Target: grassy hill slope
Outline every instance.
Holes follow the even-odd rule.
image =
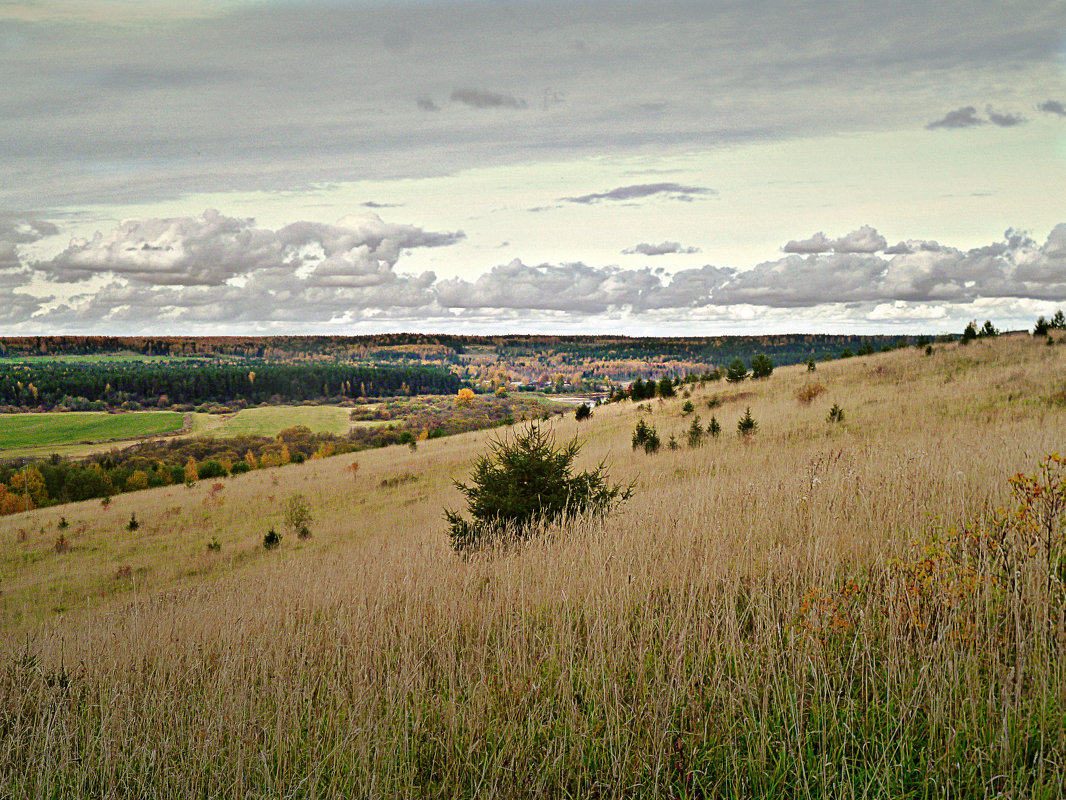
[[[989,505],[1014,503],[1008,479],[1066,445],[1066,348],[1011,336],[923,354],[913,349],[777,372],[761,383],[709,384],[691,398],[704,422],[716,414],[724,435],[700,448],[647,455],[630,450],[630,434],[641,412],[629,403],[599,408],[589,423],[557,422],[560,441],[578,432],[586,443],[578,468],[608,459],[612,479],[636,482],[635,496],[619,514],[558,529],[515,551],[460,560],[448,547],[441,510],[461,504],[451,480],[465,478],[491,433],[476,433],[263,471],[219,481],[119,496],[105,510],[97,501],[0,518],[0,607],[6,632],[0,652],[0,795],[282,797],[756,796],[871,797],[940,796],[950,786],[961,796],[1060,797],[1066,790],[1066,645],[1060,585],[1040,571],[1039,557],[1019,557],[1011,578],[987,544],[1014,523],[989,516]],[[285,535],[278,551],[263,551],[262,540],[294,491],[305,495],[315,516],[310,541]],[[688,428],[679,397],[642,415],[665,439]],[[734,427],[747,406],[760,426],[754,438],[740,439]],[[806,405],[796,395],[815,382],[826,390]],[[825,421],[834,402],[846,411],[843,424]]]

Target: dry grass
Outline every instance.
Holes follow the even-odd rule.
[[[520,550],[462,561],[449,550],[441,508],[460,504],[450,480],[463,477],[491,434],[482,432],[361,454],[355,480],[347,456],[229,478],[213,502],[208,485],[118,496],[106,512],[95,502],[0,519],[5,638],[0,673],[0,796],[199,797],[756,797],[1062,796],[1066,791],[1066,634],[1033,580],[1007,591],[983,581],[923,628],[908,610],[908,583],[935,531],[981,518],[988,504],[1008,500],[1007,478],[1064,445],[1066,408],[1047,400],[1062,388],[1066,350],[1012,338],[924,355],[912,349],[818,366],[826,394],[799,408],[794,394],[809,380],[803,367],[777,370],[770,380],[718,389],[723,436],[699,449],[647,455],[631,452],[628,439],[639,413],[630,403],[597,409],[591,423],[557,422],[560,438],[579,432],[587,441],[579,469],[608,457],[613,479],[638,482],[635,498],[616,516],[552,531]],[[307,497],[315,516],[314,538],[264,553],[261,538],[295,490]],[[688,427],[678,401],[654,404],[651,420],[664,438]],[[760,433],[747,441],[735,436],[735,421],[749,404]],[[60,512],[70,520],[68,553],[53,549]],[[824,416],[833,402],[847,410],[846,423],[830,426]],[[930,566],[933,588],[963,585],[949,580]],[[134,510],[143,526],[132,534],[121,527]],[[205,551],[213,535],[222,553]]]

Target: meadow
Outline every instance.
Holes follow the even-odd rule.
[[[351,408],[325,405],[250,407],[231,414],[218,415],[214,414],[194,413],[192,419],[191,434],[218,438],[243,435],[275,436],[284,429],[298,425],[306,426],[313,432],[322,432],[345,436],[351,427],[350,416]]]
[[[582,437],[581,469],[606,460],[612,479],[634,484],[634,497],[614,515],[555,525],[525,545],[459,557],[449,547],[442,509],[462,507],[455,486],[497,432],[482,431],[199,482],[0,518],[0,797],[1062,797],[1066,792],[1066,627],[1062,564],[1052,563],[1031,530],[1064,536],[1054,452],[1066,453],[1066,346],[1013,336],[936,347],[930,356],[914,348],[774,372],[767,380],[694,388],[690,398],[597,407],[589,422],[554,421],[557,438]],[[724,431],[701,446],[646,454],[629,443],[638,418],[682,443],[693,416],[681,410],[688,399],[705,424],[714,414]],[[300,540],[284,527],[284,508],[297,492],[312,510],[311,538]],[[758,431],[738,437],[736,423],[749,407]],[[283,534],[280,548],[264,550],[263,535],[272,527]],[[842,422],[826,421],[833,404],[844,410]]]
[[[183,415],[178,412],[133,412],[114,414],[103,412],[72,412],[0,414],[0,455],[17,455],[44,448],[83,443],[95,443],[160,435],[180,431],[183,427]]]

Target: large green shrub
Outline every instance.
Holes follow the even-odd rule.
[[[524,429],[515,433],[513,439],[496,439],[491,442],[489,451],[476,458],[470,484],[455,481],[455,485],[466,498],[469,521],[456,511],[446,510],[445,517],[450,526],[450,537],[453,548],[459,552],[468,552],[490,543],[502,540],[520,540],[526,538],[537,523],[549,523],[587,512],[604,514],[632,495],[632,485],[609,484],[604,462],[594,470],[573,474],[573,462],[581,448],[576,438],[564,445],[557,445],[553,434],[536,423],[529,423]]]

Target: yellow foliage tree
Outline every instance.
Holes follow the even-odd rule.
[[[259,469],[259,464],[254,453],[249,449],[244,456],[244,460],[247,465],[252,469]]]
[[[28,466],[15,473],[9,480],[9,485],[11,492],[21,496],[24,504],[26,497],[29,497],[34,507],[39,506],[46,502],[48,498],[45,482],[42,474],[36,467]]]
[[[456,401],[458,406],[469,406],[475,397],[474,391],[468,388],[463,388],[458,391]]]
[[[197,464],[194,458],[191,455],[185,465],[184,474],[186,483],[192,483],[198,480]]]
[[[127,479],[125,486],[126,491],[134,491],[148,489],[148,476],[146,472],[142,470],[134,470]]]

